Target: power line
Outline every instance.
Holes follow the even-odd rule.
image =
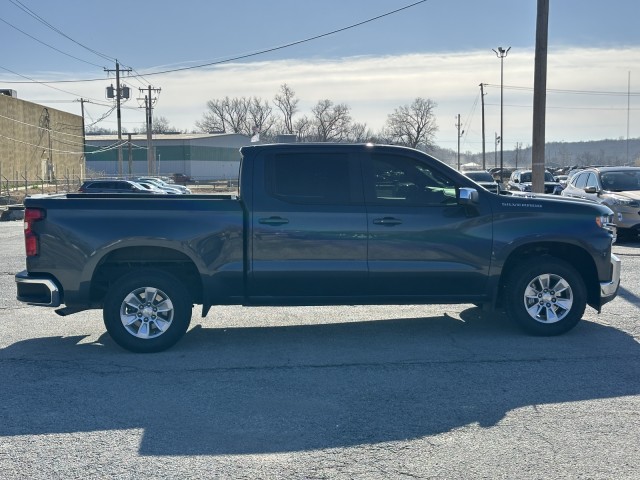
[[[421,0],[405,6],[351,25],[337,29],[332,31],[282,45],[265,49],[259,51],[236,56],[232,58],[193,66],[176,68],[157,72],[146,73],[147,76],[158,75],[212,66],[261,55],[303,44],[352,29],[408,9],[428,1],[429,0]]]
[[[548,109],[554,109],[577,110],[590,110],[613,111],[618,111],[616,110],[624,111],[628,111],[627,107],[581,107],[559,106],[547,106]],[[503,104],[508,107],[521,108],[532,108],[532,105],[507,104]],[[498,106],[501,104],[493,103],[487,103],[484,105],[493,106]],[[637,106],[636,108],[631,108],[631,110],[640,110]]]
[[[300,40],[290,42],[286,44],[257,51],[239,55],[225,59],[196,65],[154,72],[145,73],[146,76],[151,76],[196,69],[218,65],[244,59],[266,54],[306,43],[346,31],[367,24],[427,2],[429,0],[421,0],[405,6],[365,20],[328,32],[310,37]],[[104,79],[92,78],[94,79],[68,80],[57,80],[46,82],[36,82],[39,83],[77,83],[103,81]],[[2,82],[12,84],[28,83],[24,82],[12,81],[14,82]],[[20,0],[10,0],[13,3]],[[115,59],[107,58],[111,60],[115,62]]]
[[[77,45],[106,60],[115,61],[115,59],[109,56],[99,52],[77,41],[66,34],[48,22],[26,6],[19,0],[9,0],[11,3],[24,12],[60,35],[66,38]]]
[[[74,137],[83,138],[83,136],[69,133],[67,133],[49,128],[44,127],[37,125],[31,124],[12,118],[5,116],[0,114],[0,118],[2,118],[19,124],[47,131],[53,133],[58,133],[62,135],[70,136]]]
[[[622,96],[626,97],[630,95],[633,96],[640,96],[640,93],[629,92],[603,91],[582,90],[562,89],[549,89],[545,90],[549,93],[560,93],[573,94],[584,95],[607,96]],[[516,90],[525,91],[532,91],[533,87],[511,86],[504,85],[504,89]],[[500,85],[490,84],[484,83],[485,86],[500,88]]]
[[[41,145],[34,144],[20,140],[0,134],[0,138],[2,138],[18,143],[29,146],[38,148],[42,148],[46,150],[58,153],[75,154],[84,154],[85,152],[81,151],[69,151],[54,149]],[[117,143],[104,147],[105,148],[85,153],[88,154],[95,154],[104,152],[112,150],[118,147]]]
[[[79,61],[102,69],[102,66],[80,58],[65,52],[39,39],[24,31],[12,24],[5,20],[0,17],[0,21],[4,23],[14,29],[43,45],[60,53],[64,55]]]
[[[81,97],[78,94],[65,90],[52,86],[48,84],[50,82],[44,82],[38,81],[27,76],[14,71],[8,68],[4,67],[0,65],[0,68],[17,76],[30,80],[31,81],[27,83],[33,83],[39,84],[44,86],[76,97]],[[2,82],[5,83],[15,83],[13,82]],[[99,101],[101,100],[91,99],[94,100]],[[27,82],[18,82],[21,83],[25,83]]]

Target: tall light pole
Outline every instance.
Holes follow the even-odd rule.
[[[497,170],[497,147],[500,142],[501,138],[497,133],[498,132],[495,132],[494,149],[494,166]]]
[[[484,84],[480,83],[481,94],[482,116],[482,169],[486,171],[486,155],[485,134],[485,107],[484,98],[485,94],[484,93],[483,85]]]
[[[500,103],[501,108],[500,111],[500,136],[501,140],[500,145],[500,177],[503,181],[503,148],[504,144],[503,137],[503,67],[504,59],[507,55],[511,48],[509,46],[506,50],[502,47],[498,47],[498,50],[493,49],[497,56],[500,60],[501,66],[501,79],[500,84],[501,88]]]
[[[461,131],[461,127],[460,114],[458,114],[457,117],[457,124],[455,125],[457,128],[457,169],[459,172],[461,167],[460,162],[460,139],[463,134],[464,134],[464,130]]]

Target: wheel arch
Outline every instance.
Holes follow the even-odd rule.
[[[532,258],[543,257],[553,257],[565,261],[577,270],[578,274],[582,277],[587,293],[587,303],[594,308],[598,309],[600,300],[600,289],[596,265],[590,254],[579,246],[571,244],[558,242],[541,242],[522,245],[513,250],[507,258],[502,269],[500,279],[500,293],[497,299],[497,303],[501,305],[507,278],[523,262]]]
[[[176,277],[184,284],[191,296],[192,303],[202,303],[203,293],[202,279],[196,264],[189,256],[172,248],[156,246],[130,246],[114,250],[105,255],[98,263],[93,273],[90,284],[90,298],[93,303],[102,304],[109,288],[122,277],[134,269],[152,269],[164,271]]]

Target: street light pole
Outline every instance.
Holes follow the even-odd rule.
[[[501,138],[500,147],[501,147],[500,154],[500,177],[503,181],[503,171],[504,167],[503,160],[503,148],[504,144],[503,137],[503,75],[503,67],[504,59],[507,55],[511,48],[509,46],[506,50],[502,47],[498,47],[498,50],[493,49],[497,56],[500,60],[501,64],[501,71],[500,75],[501,77],[500,86],[501,90],[500,101],[500,140]]]
[[[497,170],[497,147],[500,142],[501,138],[497,133],[498,132],[495,132],[494,149],[494,166]]]
[[[464,130],[461,131],[461,127],[460,114],[458,114],[457,117],[457,124],[455,125],[457,128],[457,169],[459,172],[461,167],[460,162],[460,139],[463,134],[464,134]]]

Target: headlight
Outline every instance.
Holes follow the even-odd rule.
[[[614,195],[610,197],[613,205],[633,208],[637,208],[640,207],[640,202],[625,197]]]
[[[600,215],[595,218],[596,223],[599,227],[609,229],[613,228],[615,225],[613,221],[613,215]]]

